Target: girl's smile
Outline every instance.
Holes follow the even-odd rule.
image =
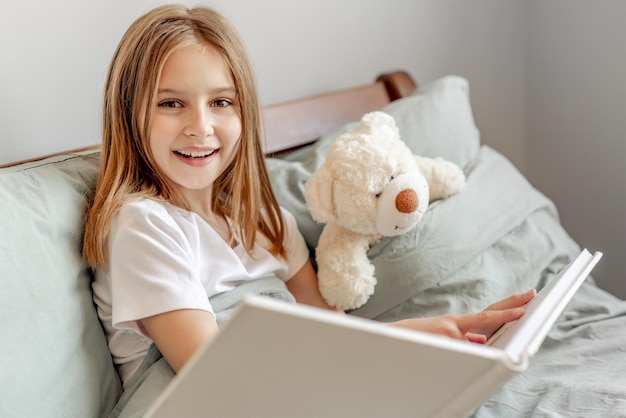
[[[202,166],[206,164],[210,161],[211,157],[215,156],[221,149],[201,149],[193,148],[191,149],[182,149],[174,150],[174,152],[179,159],[185,164],[193,166]]]

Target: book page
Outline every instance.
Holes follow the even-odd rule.
[[[527,304],[524,316],[517,320],[504,325],[488,340],[487,345],[505,350],[514,362],[521,362],[526,357],[534,355],[550,330],[573,296],[602,256],[602,253],[597,252],[592,256],[588,250],[584,249],[577,258],[564,268]]]

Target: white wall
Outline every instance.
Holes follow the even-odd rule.
[[[527,111],[528,117],[528,176],[537,187],[553,199],[559,209],[563,225],[581,245],[604,251],[605,256],[593,274],[600,284],[626,299],[626,284],[624,280],[626,269],[626,2],[611,0],[533,0],[529,9],[528,36]]]
[[[624,188],[625,172],[624,109],[625,3],[615,0],[523,0],[263,0],[216,0],[203,2],[220,10],[236,24],[245,39],[256,73],[264,105],[343,87],[371,82],[381,72],[402,68],[411,72],[421,84],[447,74],[458,74],[470,79],[472,105],[483,142],[501,151],[559,206],[565,226],[578,241],[589,247],[603,249],[606,255],[595,275],[602,285],[625,297],[626,287],[622,282],[609,282],[608,277],[618,279],[626,269],[626,259],[623,255],[626,233]],[[101,92],[109,59],[124,30],[139,14],[164,1],[150,0],[56,0],[4,1],[0,6],[3,23],[0,27],[0,88],[4,95],[0,103],[0,164],[99,142]]]

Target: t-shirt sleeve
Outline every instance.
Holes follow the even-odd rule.
[[[310,254],[304,238],[299,230],[295,217],[287,210],[281,207],[283,216],[285,221],[286,231],[284,243],[287,253],[287,262],[288,268],[287,281],[301,269],[309,258]]]
[[[197,274],[196,262],[193,258],[188,242],[180,229],[165,209],[156,202],[151,203],[155,206],[149,208],[132,202],[125,205],[116,216],[112,224],[108,240],[111,286],[112,325],[117,328],[130,328],[142,332],[136,321],[146,317],[179,309],[198,309],[213,312],[204,288]]]

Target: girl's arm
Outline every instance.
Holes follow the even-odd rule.
[[[214,337],[219,330],[215,318],[210,312],[193,309],[182,309],[156,315],[142,319],[140,323],[150,339],[152,339],[167,362],[176,373],[202,345]]]
[[[154,341],[159,350],[173,370],[177,373],[195,352],[199,348],[217,334],[218,328],[214,315],[206,311],[191,309],[182,309],[168,312],[144,318],[139,323],[149,338]],[[296,298],[297,302],[326,309],[333,310],[322,298],[317,285],[317,276],[311,264],[308,260],[303,267],[286,283],[289,290]]]
[[[523,315],[524,311],[523,306],[531,300],[537,292],[533,289],[525,293],[514,295],[493,304],[481,312],[477,313],[461,315],[445,315],[436,317],[407,319],[394,322],[389,325],[433,333],[459,339],[480,343],[484,343],[501,325],[517,319]],[[286,284],[289,290],[294,296],[297,302],[330,310],[337,310],[326,303],[319,290],[317,276],[309,260]]]
[[[310,261],[308,259],[300,270],[286,282],[287,287],[298,303],[318,307],[325,309],[338,311],[338,310],[328,305],[322,296],[319,290],[317,275]]]

